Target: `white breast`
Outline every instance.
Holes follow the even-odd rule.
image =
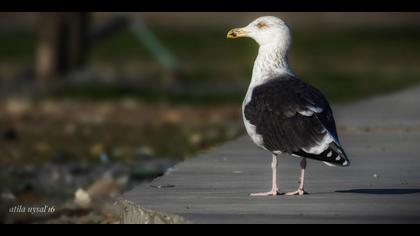
[[[263,149],[268,150],[264,147],[263,136],[256,132],[256,127],[247,120],[244,113],[245,106],[251,101],[252,97],[252,92],[254,88],[266,82],[271,79],[281,75],[285,73],[294,75],[293,74],[287,63],[287,58],[283,55],[285,55],[285,51],[281,51],[284,49],[276,45],[270,45],[259,48],[259,52],[254,64],[251,81],[246,95],[242,105],[242,111],[243,119],[246,130],[248,134],[256,145]],[[280,151],[274,151],[274,153],[280,154]]]
[[[252,91],[248,91],[246,96],[243,102],[242,107],[242,114],[245,127],[248,134],[254,143],[258,146],[265,149],[263,145],[263,137],[259,134],[256,131],[256,126],[252,124],[246,119],[244,111],[245,111],[245,106],[249,103],[251,99]]]

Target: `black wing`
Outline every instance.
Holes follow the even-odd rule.
[[[287,75],[274,79],[254,88],[250,102],[245,105],[244,115],[247,120],[252,124],[256,126],[256,132],[263,137],[264,147],[273,152],[279,151],[300,156],[323,161],[336,165],[347,165],[349,162],[339,142],[334,119],[331,109],[327,101],[320,91],[298,79]],[[330,135],[334,141],[325,145],[329,147],[320,153],[309,153],[309,150],[322,144],[326,135]]]

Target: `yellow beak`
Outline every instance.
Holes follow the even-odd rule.
[[[243,28],[238,28],[230,30],[227,34],[227,38],[229,39],[233,39],[243,37],[247,37],[249,32]]]

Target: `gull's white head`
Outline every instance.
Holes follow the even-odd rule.
[[[248,37],[253,39],[261,46],[269,45],[273,44],[277,47],[283,48],[286,52],[289,46],[291,37],[289,29],[285,22],[277,17],[271,16],[264,16],[258,18],[246,26],[247,27],[233,29],[228,32],[227,38],[233,38]]]

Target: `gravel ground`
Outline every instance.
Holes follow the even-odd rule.
[[[34,100],[19,98],[10,98],[0,104],[0,145],[2,149],[0,156],[0,221],[6,223],[119,223],[118,213],[113,205],[119,195],[133,186],[161,175],[174,164],[196,153],[210,148],[242,133],[239,108],[235,105],[209,105],[198,106],[155,104],[145,104],[133,99],[125,99],[115,102],[61,101],[48,99]]]

